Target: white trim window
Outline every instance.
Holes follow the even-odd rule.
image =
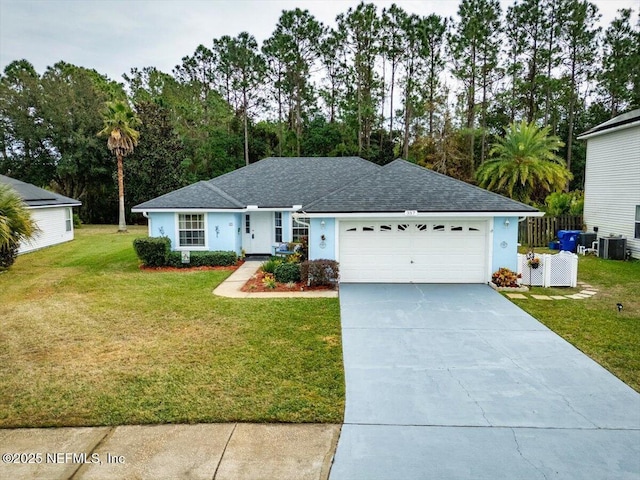
[[[295,243],[300,243],[303,237],[308,237],[309,233],[309,223],[310,219],[307,217],[299,217],[293,219],[292,234],[292,241]]]
[[[280,243],[283,241],[283,225],[282,212],[280,212],[276,211],[275,213],[274,211],[274,223],[275,227],[274,230],[275,238],[275,242]]]
[[[206,239],[205,218],[204,214],[178,214],[178,246],[182,248],[188,248],[193,247],[198,248],[202,248],[206,247]]]
[[[67,232],[71,232],[73,228],[73,218],[72,211],[71,207],[67,207],[65,210],[65,231]]]

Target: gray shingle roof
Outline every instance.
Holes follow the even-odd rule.
[[[416,210],[422,212],[491,212],[528,213],[537,212],[535,208],[427,169],[404,160],[398,159],[363,178],[339,190],[303,206],[303,210],[308,213],[386,212],[403,212],[407,210]]]
[[[0,183],[9,185],[16,190],[18,194],[29,207],[63,206],[80,206],[81,202],[77,200],[46,190],[36,186],[4,175],[0,175]]]
[[[625,125],[631,123],[636,122],[640,120],[640,109],[635,109],[615,117],[588,130],[577,137],[579,139],[585,136],[593,134],[597,132],[601,132],[617,127]]]
[[[249,205],[256,205],[263,208],[274,207],[290,208],[294,205],[303,205],[346,185],[381,168],[377,165],[358,157],[269,157],[250,165],[205,182],[199,182],[135,206],[133,210],[188,208],[201,209],[226,209],[243,208]]]
[[[386,212],[403,212],[407,210],[415,210],[423,212],[491,212],[530,213],[537,212],[534,208],[400,159],[382,167],[358,157],[270,157],[208,181],[202,181],[164,195],[134,207],[135,211],[158,209],[242,209],[252,204],[262,208],[290,208],[295,205],[302,205],[302,210],[309,213]]]
[[[230,196],[226,193],[208,182],[201,181],[171,192],[136,206],[133,210],[160,209],[182,209],[199,208],[222,209],[240,209],[246,207],[242,203]]]

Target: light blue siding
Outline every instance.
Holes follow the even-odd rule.
[[[244,216],[240,213],[234,213],[233,216],[234,217],[235,231],[234,250],[237,255],[241,255],[242,248],[242,234],[243,220]]]
[[[148,213],[149,221],[149,235],[153,237],[167,236],[171,241],[171,246],[174,250],[177,244],[175,218],[175,213],[171,212],[163,213]]]
[[[492,273],[503,267],[508,268],[513,271],[517,271],[517,252],[518,230],[518,217],[494,217],[493,226],[493,243],[492,247],[493,251],[492,268]],[[508,227],[504,225],[507,219],[509,223]]]
[[[241,235],[239,231],[241,219],[241,215],[237,213],[206,213],[206,243],[209,250],[235,251],[239,255],[241,250]],[[167,236],[171,241],[172,250],[179,250],[176,228],[178,214],[174,212],[153,212],[148,214],[149,218],[149,233],[151,237]]]
[[[240,253],[238,247],[238,215],[234,213],[216,213],[207,213],[207,238],[208,250],[214,251],[218,250],[227,251],[233,251]]]
[[[284,242],[292,242],[292,217],[291,212],[283,211],[282,214],[283,235],[282,240]]]
[[[336,222],[334,218],[312,218],[310,222],[309,247],[309,260],[322,259],[328,259],[335,260],[336,256],[336,249],[335,234]],[[322,237],[324,234],[324,241]],[[324,227],[322,224],[324,221]]]

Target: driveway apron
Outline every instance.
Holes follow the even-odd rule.
[[[345,420],[331,472],[330,480],[385,479],[465,479],[640,479],[640,395],[613,375],[486,285],[344,284],[339,287],[346,383],[346,403]]]

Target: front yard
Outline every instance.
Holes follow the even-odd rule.
[[[146,228],[133,227],[128,234],[116,234],[114,226],[86,226],[76,231],[76,241],[19,257],[13,268],[0,275],[0,427],[100,425],[242,421],[255,422],[342,422],[344,406],[344,380],[340,335],[338,299],[230,299],[213,296],[211,292],[231,271],[190,271],[168,272],[140,271],[132,246],[133,238],[146,235]]]
[[[113,226],[88,226],[76,231],[76,241],[19,257],[13,268],[0,275],[0,427],[103,425],[245,421],[250,422],[342,422],[344,407],[344,384],[338,299],[229,299],[213,296],[212,291],[231,271],[140,271],[131,240],[147,233],[145,228],[133,227],[129,234],[117,234]],[[579,279],[600,290],[590,299],[553,301],[513,300],[521,307],[640,392],[640,262],[610,261],[580,256]],[[574,289],[534,289],[530,292],[551,295],[572,293]],[[618,302],[624,305],[621,313],[615,308]]]
[[[530,299],[512,301],[595,360],[640,393],[640,261],[622,261],[606,260],[590,256],[579,256],[578,280],[598,289],[598,294],[589,299],[577,300],[547,301]],[[581,289],[549,288],[533,287],[529,293],[547,295],[564,295],[577,292]],[[618,313],[617,302],[623,304],[623,310]]]

